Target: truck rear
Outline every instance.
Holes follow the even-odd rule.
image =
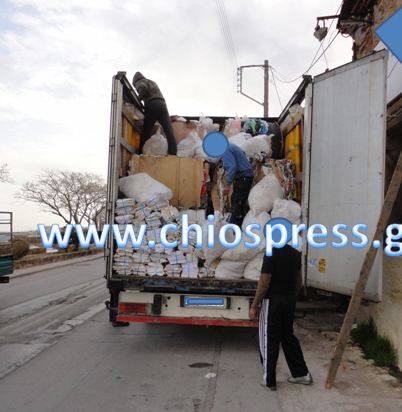
[[[211,277],[201,277],[190,273],[186,276],[146,276],[116,270],[116,253],[126,253],[118,250],[117,243],[110,232],[106,252],[106,275],[110,298],[108,305],[110,312],[110,322],[171,323],[205,325],[238,326],[256,326],[256,322],[249,319],[249,307],[256,288],[256,281],[235,278],[215,279]],[[156,180],[169,185],[173,192],[172,204],[180,209],[195,209],[200,206],[200,198],[205,186],[206,174],[202,160],[170,156],[160,157],[136,155],[138,147],[143,117],[143,106],[123,71],[113,77],[107,189],[107,224],[116,224],[116,202],[125,198],[118,188],[119,178],[140,172],[145,172],[153,176]],[[216,122],[224,120],[216,118]]]
[[[340,222],[350,228],[359,222],[367,225],[368,240],[372,238],[383,202],[384,184],[385,143],[387,52],[384,50],[314,77],[306,75],[277,120],[284,137],[282,157],[293,161],[296,181],[295,199],[301,204],[301,222],[308,226],[319,222],[329,229]],[[230,273],[226,279],[144,276],[118,274],[112,267],[117,246],[110,232],[106,254],[106,275],[110,296],[110,320],[125,322],[174,323],[211,325],[256,326],[256,322],[250,320],[248,315],[250,303],[256,288],[256,281],[241,279],[230,279]],[[114,224],[116,201],[123,196],[118,189],[119,178],[141,171],[148,171],[160,180],[167,179],[177,165],[159,167],[155,161],[136,156],[143,117],[143,107],[124,72],[120,72],[113,78],[109,156],[107,206],[107,223]],[[350,244],[345,248],[313,248],[308,245],[304,236],[302,256],[302,272],[305,286],[348,296],[352,293],[366,250],[353,248]],[[174,172],[180,189],[177,198],[194,202],[204,184],[202,166],[194,163],[185,167],[183,173]],[[374,301],[381,301],[382,271],[382,254],[378,254],[365,293],[365,298]],[[338,240],[329,233],[328,242]],[[214,118],[214,122],[222,123],[225,118]]]

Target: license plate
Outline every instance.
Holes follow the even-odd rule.
[[[226,298],[218,297],[198,297],[184,296],[182,300],[182,306],[187,307],[207,307],[222,308],[226,308],[227,306],[227,300]]]

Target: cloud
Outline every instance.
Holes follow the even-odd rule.
[[[15,211],[16,229],[32,228],[38,222],[51,223],[54,219],[31,205],[16,204],[12,194],[23,181],[30,179],[47,166],[94,172],[106,176],[109,126],[111,78],[117,71],[126,70],[130,80],[135,71],[140,70],[158,82],[166,98],[171,114],[190,115],[208,114],[233,116],[247,114],[251,116],[262,115],[262,108],[236,93],[236,68],[225,50],[214,0],[122,0],[118,2],[106,0],[81,1],[77,0],[11,0],[5,3],[0,29],[0,160],[9,164],[16,184],[1,188],[1,204],[3,209]],[[340,1],[331,0],[323,4],[312,0],[298,2],[296,14],[294,1],[225,1],[228,19],[239,64],[262,64],[265,57],[286,78],[297,76],[306,69],[319,44],[312,34],[316,16],[335,13]],[[327,53],[329,65],[333,67],[351,60],[351,41],[339,37]],[[258,69],[246,73],[245,86],[250,93],[261,99],[263,82],[262,71]],[[282,102],[286,104],[299,82],[290,85],[277,82]],[[277,115],[281,110],[271,82],[270,99],[270,115]],[[326,68],[322,58],[315,68],[317,74]]]

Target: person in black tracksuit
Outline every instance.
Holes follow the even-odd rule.
[[[297,294],[301,284],[301,253],[288,244],[281,248],[274,248],[271,258],[265,255],[255,297],[250,309],[250,319],[256,319],[258,307],[262,304],[259,319],[259,335],[261,360],[263,364],[263,380],[260,385],[272,390],[276,390],[276,369],[280,344],[281,344],[292,377],[287,380],[291,383],[296,383],[308,385],[313,382],[312,377],[307,368],[299,342],[293,331],[293,325]]]
[[[155,82],[146,78],[138,71],[133,78],[133,84],[137,91],[140,99],[144,101],[145,117],[140,142],[140,152],[141,154],[145,142],[151,137],[154,126],[157,120],[161,125],[165,134],[168,144],[168,154],[173,155],[177,155],[177,147],[169,114],[165,100],[159,88]]]

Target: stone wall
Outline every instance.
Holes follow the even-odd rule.
[[[373,303],[365,308],[366,317],[372,317],[376,325],[379,332],[390,339],[398,352],[399,363],[399,367],[402,371],[402,275],[402,256],[396,257],[389,257],[384,254],[383,275],[383,291],[382,302],[375,304]]]

